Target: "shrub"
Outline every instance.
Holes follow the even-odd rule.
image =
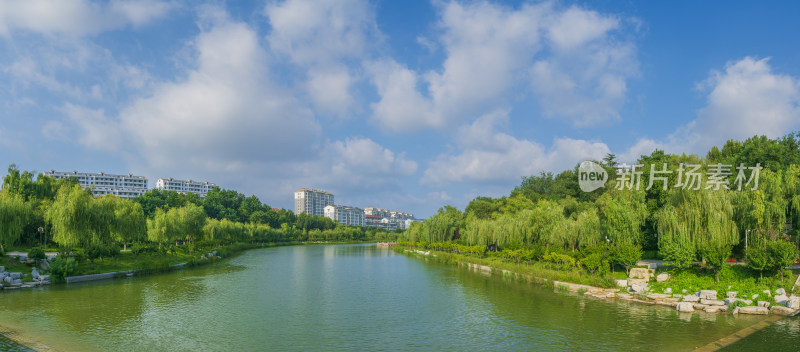
[[[59,256],[50,264],[50,268],[51,278],[53,282],[63,282],[65,277],[71,276],[75,274],[77,270],[78,265],[74,258],[64,258]]]
[[[42,260],[46,258],[46,254],[45,253],[41,248],[37,247],[32,247],[28,252],[28,258],[35,260]]]
[[[729,312],[733,312],[737,307],[744,307],[748,305],[745,302],[736,300],[738,301],[733,302],[728,306],[728,310]]]

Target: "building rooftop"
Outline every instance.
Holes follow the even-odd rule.
[[[326,191],[314,189],[308,188],[301,188],[299,189],[298,189],[294,192],[298,192],[307,191],[320,193],[332,195],[332,193]]]

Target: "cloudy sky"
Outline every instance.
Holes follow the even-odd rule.
[[[298,0],[272,1],[177,1],[0,0],[0,164],[16,163],[20,169],[124,173],[147,176],[154,187],[155,179],[169,177],[214,181],[225,188],[256,195],[271,206],[292,208],[292,190],[305,186],[333,191],[338,204],[394,208],[426,217],[446,203],[462,207],[476,195],[498,196],[507,194],[525,175],[568,169],[584,159],[598,159],[612,151],[628,162],[655,149],[704,154],[709,146],[762,133],[773,138],[800,128],[800,10],[798,2],[764,4],[721,2],[552,2]]]

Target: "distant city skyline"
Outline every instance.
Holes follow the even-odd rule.
[[[54,1],[42,7],[37,1],[0,1],[0,162],[26,170],[74,170],[209,180],[278,208],[294,209],[289,193],[304,186],[326,189],[348,204],[376,204],[389,209],[402,209],[424,219],[446,204],[463,208],[474,196],[506,196],[525,176],[572,168],[583,160],[601,160],[609,151],[628,164],[657,147],[671,153],[704,153],[713,145],[762,134],[775,138],[800,128],[800,48],[798,2],[696,2],[471,1],[259,0],[194,2],[182,0]]]

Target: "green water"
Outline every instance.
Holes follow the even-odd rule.
[[[678,313],[671,308],[609,302],[561,294],[548,289],[401,255],[370,245],[310,245],[251,250],[216,265],[157,275],[33,289],[0,292],[0,326],[10,328],[29,339],[60,350],[97,351],[155,351],[420,350],[424,351],[597,350],[690,350],[726,336],[759,321],[762,317]],[[0,338],[0,349],[25,349]]]

